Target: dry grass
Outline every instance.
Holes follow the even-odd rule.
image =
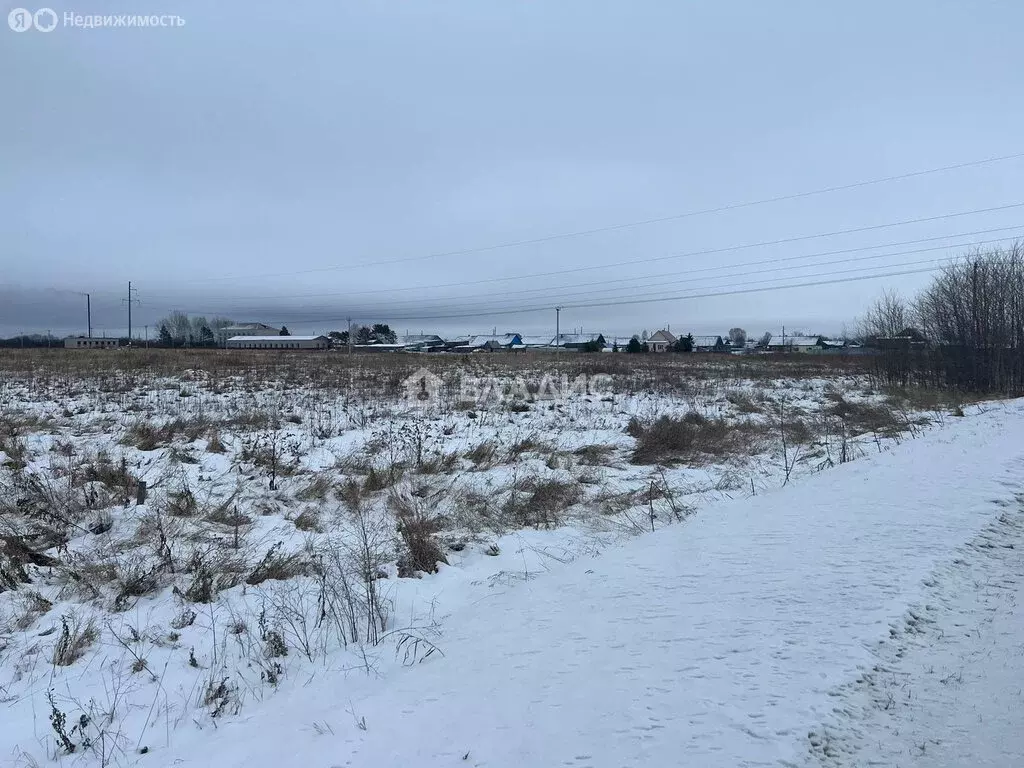
[[[506,520],[518,527],[539,527],[550,528],[561,524],[562,515],[582,498],[583,491],[578,482],[555,479],[548,479],[539,481],[528,481],[513,490],[503,508]]]
[[[174,441],[180,438],[190,442],[200,439],[211,427],[209,420],[199,417],[189,419],[175,418],[160,424],[156,424],[146,421],[138,421],[128,429],[122,439],[122,444],[132,446],[141,451],[150,451],[171,445]]]
[[[302,557],[298,554],[286,554],[281,552],[282,544],[278,543],[271,547],[261,561],[250,573],[244,582],[251,586],[259,585],[269,580],[286,580],[305,573],[306,565]]]
[[[54,646],[51,661],[54,666],[69,666],[82,657],[88,649],[99,638],[99,632],[94,618],[83,619],[77,614],[72,612],[62,617],[62,629]]]
[[[867,433],[874,433],[885,436],[896,436],[906,427],[906,423],[889,405],[870,402],[849,401],[840,391],[827,394],[832,403],[825,411],[844,423],[852,435]]]
[[[615,447],[611,445],[599,444],[590,444],[577,449],[572,454],[578,458],[581,464],[593,466],[604,466],[610,463],[609,459],[615,451]]]
[[[497,447],[495,443],[491,441],[483,441],[472,448],[464,454],[464,458],[474,463],[476,469],[486,469],[494,466],[497,456]]]
[[[759,443],[767,428],[750,422],[729,423],[721,418],[709,418],[695,412],[689,412],[682,417],[662,416],[644,429],[638,438],[631,460],[634,464],[649,464],[676,461],[701,462],[709,457],[720,458],[738,455],[752,455],[758,451]]]

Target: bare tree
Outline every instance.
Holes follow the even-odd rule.
[[[859,333],[862,338],[868,340],[880,337],[892,337],[896,336],[913,324],[912,319],[912,312],[907,303],[899,294],[892,290],[886,289],[869,309],[859,323]]]

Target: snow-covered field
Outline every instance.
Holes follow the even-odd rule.
[[[424,358],[350,363],[320,357],[184,356],[174,371],[164,360],[107,355],[10,365],[0,386],[0,760],[23,765],[751,765],[843,760],[877,749],[900,753],[905,732],[884,719],[918,711],[901,701],[879,711],[890,678],[864,672],[915,661],[904,613],[937,589],[964,594],[938,567],[955,568],[956,549],[995,524],[991,536],[1017,535],[1013,490],[999,484],[1017,480],[1021,409],[1016,404],[981,407],[881,391],[858,369],[828,362],[629,359],[428,361],[439,388],[403,383]],[[881,728],[899,733],[884,744],[866,744]],[[959,612],[973,603],[935,600]]]

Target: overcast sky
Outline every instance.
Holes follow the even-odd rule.
[[[782,326],[835,333],[888,285],[909,294],[929,280],[928,273],[764,292],[596,307],[572,305],[718,292],[928,268],[963,244],[1024,234],[1024,207],[767,246],[728,250],[737,246],[1024,203],[1024,158],[814,196],[500,248],[494,246],[654,219],[1024,151],[1023,3],[947,0],[829,3],[460,0],[260,3],[84,0],[71,6],[52,3],[58,14],[177,13],[184,27],[12,31],[0,26],[0,233],[0,333],[85,331],[84,292],[92,293],[94,328],[114,333],[127,326],[122,299],[130,279],[138,289],[135,325],[152,324],[172,309],[289,325],[293,332],[341,329],[346,316],[414,331],[553,330],[555,305],[564,304],[562,327],[625,334],[658,328],[721,333],[738,324],[755,334]],[[924,243],[851,251],[950,235]]]

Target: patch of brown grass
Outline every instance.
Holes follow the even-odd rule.
[[[638,438],[631,460],[635,464],[648,464],[682,460],[695,461],[707,456],[719,458],[735,455],[750,455],[758,449],[758,439],[766,430],[766,426],[757,426],[751,422],[727,423],[723,418],[709,418],[695,412],[689,412],[682,417],[662,416],[645,429]]]

